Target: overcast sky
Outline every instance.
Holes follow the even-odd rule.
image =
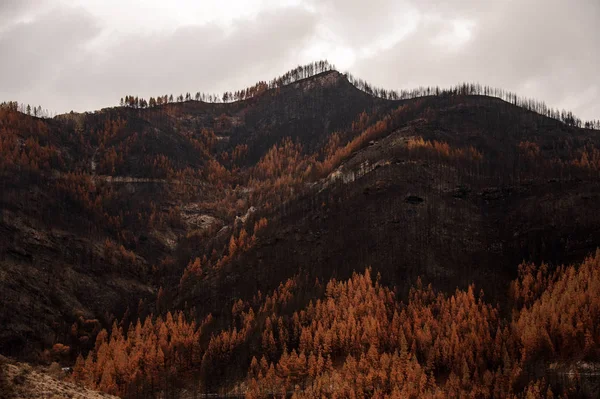
[[[114,105],[127,93],[145,97],[183,92],[236,90],[281,74],[297,65],[326,58],[339,68],[378,86],[393,89],[411,88],[421,85],[447,86],[463,81],[478,82],[502,88],[545,101],[548,105],[572,110],[583,119],[600,119],[600,0],[593,0],[272,0],[0,0],[0,101],[15,100],[42,106],[56,112],[93,110]]]

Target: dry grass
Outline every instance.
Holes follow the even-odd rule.
[[[0,356],[0,399],[23,399],[27,398],[36,399],[104,399],[115,398],[115,397],[88,389],[78,385],[59,380],[64,377],[64,373],[56,364],[47,369],[41,368],[34,368],[27,364],[14,362],[4,357]],[[52,372],[53,376],[47,373]]]

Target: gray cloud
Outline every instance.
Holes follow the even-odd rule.
[[[41,15],[32,22],[20,22],[13,25],[10,29],[0,36],[0,53],[9,54],[0,65],[0,75],[7,78],[2,78],[2,89],[11,92],[25,91],[30,92],[37,92],[38,88],[47,87],[64,68],[79,57],[84,50],[87,42],[101,32],[93,18],[82,10],[58,8]]]
[[[0,52],[12,54],[10,61],[0,67],[1,76],[16,76],[2,83],[0,92],[38,94],[41,102],[44,97],[56,108],[65,111],[69,109],[86,110],[115,104],[119,97],[129,93],[144,96],[192,91],[213,92],[238,89],[254,83],[258,79],[267,80],[295,65],[294,55],[312,36],[316,20],[315,15],[305,10],[289,8],[260,14],[256,20],[239,20],[230,31],[216,25],[189,26],[179,28],[170,33],[130,35],[115,42],[87,45],[101,33],[82,10],[56,9],[29,24],[19,24],[0,38]]]
[[[3,0],[0,3],[0,32],[8,25],[22,17],[26,13],[37,7],[41,7],[45,5],[45,0],[41,0],[37,2],[33,0]]]
[[[334,33],[341,43],[354,47],[362,47],[371,45],[375,42],[394,34],[397,30],[402,29],[402,25],[407,23],[406,19],[411,17],[411,12],[416,8],[409,2],[385,0],[372,0],[368,2],[361,0],[320,0],[310,2],[320,15],[320,23]]]
[[[354,54],[356,61],[349,69],[355,75],[385,88],[410,88],[420,85],[448,85],[463,81],[475,81],[501,87],[546,101],[549,105],[571,109],[584,118],[600,118],[600,77],[596,70],[600,62],[600,4],[595,0],[568,2],[556,0],[506,0],[490,2],[475,0],[442,1],[438,0],[377,0],[367,3],[357,0],[306,0],[299,6],[260,10],[254,19],[238,19],[230,29],[214,24],[173,27],[170,31],[119,32],[84,9],[61,6],[58,0],[32,1],[3,0],[0,4],[0,54],[8,54],[0,65],[0,100],[12,99],[38,103],[56,111],[89,110],[115,104],[118,98],[128,93],[146,96],[168,93],[233,90],[273,77],[304,61],[310,49],[323,42],[334,53],[330,60],[336,64],[335,54]]]
[[[484,12],[464,5],[468,2],[459,2],[467,11],[462,13],[460,7],[454,10],[441,9],[442,15],[446,15],[446,20],[422,21],[416,30],[392,48],[371,58],[361,60],[355,67],[356,74],[363,77],[377,85],[400,87],[438,84],[444,86],[464,81],[475,81],[500,87],[543,100],[552,106],[571,108],[583,118],[600,118],[600,76],[597,72],[600,56],[600,30],[595,22],[600,15],[600,4],[590,1],[582,1],[577,8],[568,2],[553,1],[494,2],[493,11]],[[436,40],[453,18],[463,18],[472,22],[471,40],[456,48],[449,48],[446,43],[440,45]],[[434,0],[428,5],[422,2],[420,10],[424,15],[441,12]]]

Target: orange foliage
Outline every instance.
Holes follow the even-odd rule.
[[[137,258],[134,252],[128,250],[122,245],[117,244],[109,239],[106,239],[104,245],[104,255],[109,264],[122,267],[127,266],[136,265]]]
[[[355,152],[367,146],[369,142],[380,139],[399,127],[405,120],[410,113],[422,106],[422,101],[417,100],[410,104],[400,106],[388,115],[367,126],[373,120],[366,113],[362,113],[357,121],[353,123],[352,128],[353,132],[357,130],[361,132],[345,145],[340,146],[340,139],[333,134],[325,148],[325,160],[316,164],[317,175],[320,177],[325,177]]]
[[[523,351],[523,360],[535,359],[540,356],[563,359],[578,357],[593,358],[600,356],[600,298],[600,249],[595,255],[586,259],[579,268],[572,266],[558,269],[550,274],[544,265],[539,269],[532,267],[521,267],[519,279],[513,284],[513,294],[516,299],[524,304],[523,308],[515,319],[514,326],[518,332]]]
[[[124,396],[134,396],[149,388],[166,390],[173,379],[189,377],[195,368],[199,367],[202,357],[199,341],[203,328],[212,321],[210,315],[198,328],[194,322],[187,322],[183,314],[180,312],[173,315],[169,312],[164,319],[158,318],[154,320],[149,316],[142,324],[139,320],[135,326],[130,325],[127,334],[114,322],[110,336],[104,331],[98,335],[95,350],[90,352],[85,360],[81,356],[77,359],[72,378],[77,381],[83,382],[86,386],[112,394]]]
[[[586,147],[581,150],[581,154],[579,158],[572,161],[572,165],[585,169],[588,169],[594,171],[600,171],[600,149],[593,147]]]
[[[295,397],[378,397],[385,398],[426,397],[436,398],[455,397],[553,397],[553,392],[545,381],[529,378],[528,368],[539,361],[598,359],[600,338],[597,322],[600,316],[600,250],[578,267],[570,266],[550,271],[548,266],[521,265],[519,278],[510,285],[513,302],[512,320],[502,318],[497,308],[486,303],[475,295],[473,286],[446,296],[418,283],[411,291],[406,303],[398,302],[394,293],[371,277],[370,269],[343,282],[332,280],[324,287],[317,281],[313,288],[306,287],[298,277],[284,282],[271,295],[263,296],[259,291],[251,302],[237,300],[232,304],[232,325],[211,336],[206,346],[201,346],[198,330],[183,321],[183,315],[177,315],[179,322],[157,320],[156,324],[130,327],[127,339],[115,324],[110,340],[102,331],[98,336],[95,351],[85,360],[79,358],[73,378],[105,391],[119,394],[139,392],[140,386],[159,385],[166,374],[182,378],[198,372],[205,386],[218,386],[231,375],[235,363],[247,367],[247,378],[242,391],[249,397],[265,397],[293,392]],[[232,240],[236,252],[248,238],[241,234]],[[308,303],[301,300],[309,292],[315,293],[317,299]],[[196,260],[188,266],[191,271],[201,264]],[[172,329],[182,329],[189,333],[173,333]],[[186,337],[182,344],[175,344],[181,336]]]
[[[241,144],[236,146],[232,152],[232,161],[235,163],[239,162],[244,159],[247,154],[248,150],[248,145],[244,144]]]
[[[60,153],[55,146],[47,142],[48,130],[47,124],[40,120],[23,115],[18,112],[8,108],[0,107],[0,172],[17,169],[33,172],[47,171],[53,168],[63,167],[64,164],[60,157]]]
[[[457,148],[451,147],[448,143],[435,141],[427,141],[420,137],[415,138],[410,138],[407,144],[408,151],[413,151],[422,150],[445,159],[463,159],[473,161],[481,161],[483,157],[482,153],[472,146],[465,148]]]
[[[523,142],[519,142],[518,147],[519,152],[527,158],[532,159],[533,159],[537,158],[540,154],[540,150],[539,145],[533,142],[527,141]]]
[[[330,281],[325,290],[326,297],[292,316],[288,323],[280,324],[276,337],[287,337],[286,341],[277,343],[281,354],[274,362],[256,370],[249,369],[249,378],[260,396],[274,391],[281,392],[300,388],[299,394],[302,398],[334,394],[344,397],[371,397],[377,392],[383,397],[411,397],[461,395],[471,392],[509,391],[508,381],[495,381],[494,372],[487,369],[492,365],[502,366],[502,343],[506,338],[505,333],[497,331],[498,321],[497,311],[474,297],[472,289],[466,292],[458,291],[450,297],[434,293],[430,288],[413,290],[408,304],[399,306],[395,301],[393,293],[372,280],[368,269],[365,274],[355,275],[347,282]],[[263,333],[263,350],[269,353],[269,331],[273,322],[266,324]],[[435,378],[446,375],[446,383],[437,386]],[[333,365],[342,362],[339,368],[327,367],[333,361]]]
[[[262,180],[275,180],[284,176],[298,177],[304,174],[307,166],[307,162],[302,155],[302,148],[301,144],[296,144],[288,137],[279,145],[273,146],[261,159],[254,168],[252,174],[255,179]]]

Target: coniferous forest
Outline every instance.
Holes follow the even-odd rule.
[[[5,101],[0,107],[0,349],[0,390],[11,396],[28,378],[11,370],[15,361],[54,371],[56,378],[73,386],[126,398],[280,397],[383,398],[596,398],[600,387],[600,121],[583,121],[570,112],[478,83],[390,92],[338,71],[325,60],[298,67],[270,81],[222,94],[165,94],[145,99],[128,93],[114,108],[51,116],[40,107]]]

